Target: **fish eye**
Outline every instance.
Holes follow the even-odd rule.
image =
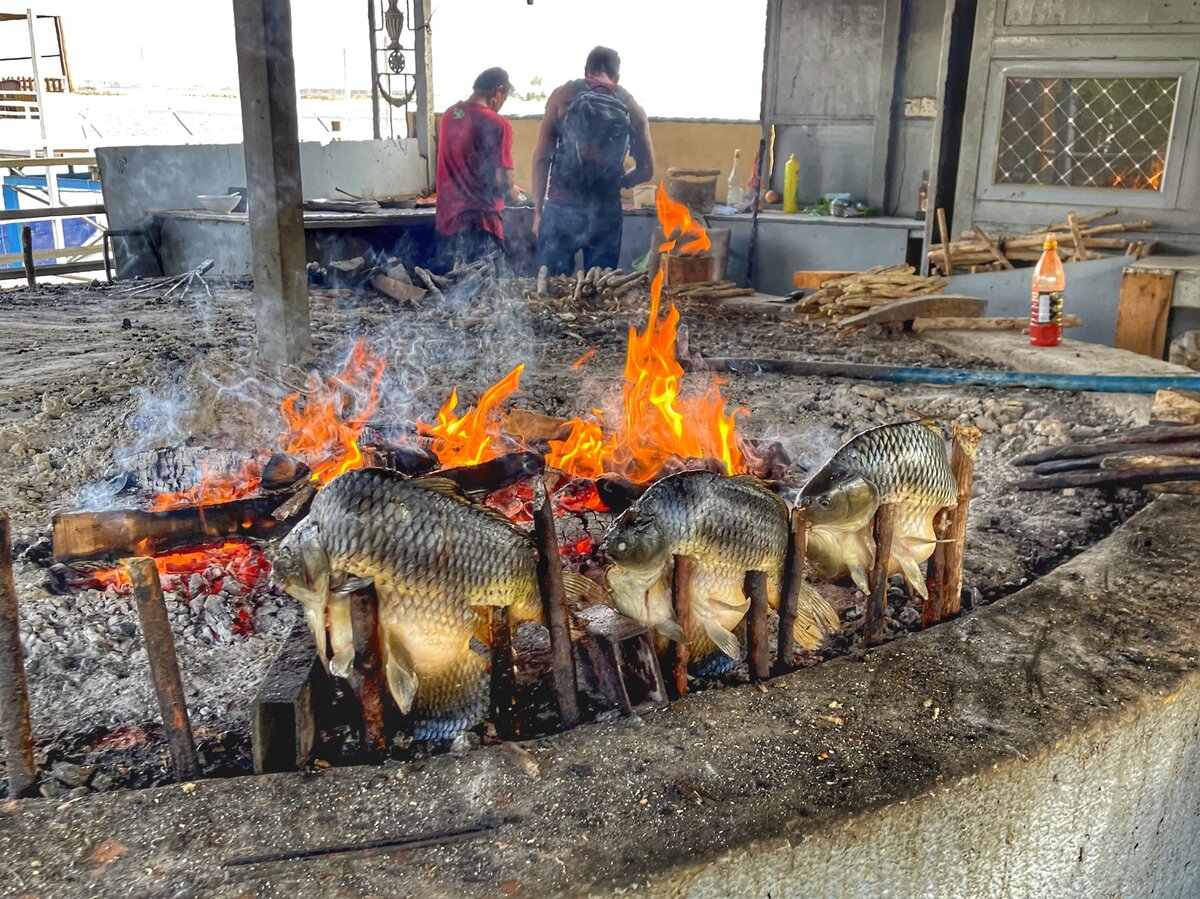
[[[625,541],[621,541],[616,544],[614,548],[619,552],[623,552],[627,550],[627,545]]]
[[[818,505],[826,509],[830,508],[832,504],[832,499],[828,496],[822,496],[818,501]]]

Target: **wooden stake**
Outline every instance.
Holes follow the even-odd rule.
[[[197,780],[201,772],[190,721],[172,633],[167,614],[158,571],[152,559],[144,557],[123,559],[122,563],[131,583],[143,633],[154,686],[167,736],[169,748],[176,779],[181,782]]]
[[[876,546],[874,560],[869,577],[871,592],[867,602],[863,634],[864,644],[869,646],[878,643],[886,611],[886,599],[888,583],[888,575],[894,526],[894,508],[890,503],[880,505],[876,512],[873,525],[873,534]]]
[[[1085,248],[1084,239],[1081,233],[1080,226],[1074,211],[1070,211],[1067,217],[1068,225],[1073,237],[1074,249],[1074,256],[1076,261],[1083,261],[1089,258]]]
[[[769,650],[767,636],[767,613],[768,607],[766,581],[766,574],[761,571],[749,571],[745,575],[744,591],[750,600],[749,619],[747,630],[747,652],[751,683],[766,680],[769,676]]]
[[[966,530],[973,474],[974,461],[979,449],[981,434],[978,428],[970,425],[955,425],[953,429],[953,444],[951,458],[951,466],[957,487],[957,503],[952,513],[945,548],[945,568],[942,610],[942,619],[957,614],[961,611],[961,598]]]
[[[27,286],[32,287],[36,286],[36,280],[32,231],[31,226],[23,226],[21,230],[21,241],[22,245],[24,269],[27,281]]]
[[[779,613],[776,656],[772,675],[778,676],[792,670],[794,655],[794,627],[798,612],[798,602],[802,584],[806,558],[808,525],[806,511],[802,509],[792,509],[789,519],[789,544],[785,567],[782,596]]]
[[[935,545],[926,579],[928,595],[922,609],[922,629],[942,620],[945,600],[946,545],[944,541],[949,531],[953,509],[949,507],[938,511],[934,519]]]
[[[490,610],[491,639],[490,644],[491,663],[490,702],[492,718],[499,738],[509,740],[518,737],[520,733],[520,724],[515,707],[516,689],[510,618],[507,608],[493,606]]]
[[[23,648],[20,640],[19,607],[12,571],[12,557],[9,518],[0,510],[0,725],[4,744],[9,796],[15,798],[28,794],[36,783],[37,771],[35,766]]]
[[[384,667],[382,657],[377,593],[373,583],[356,591],[350,598],[351,623],[355,653],[354,675],[351,681],[361,705],[363,722],[362,749],[367,758],[377,758],[386,753],[388,742],[384,718],[385,686]]]
[[[569,613],[566,602],[554,519],[549,490],[543,478],[538,478],[535,490],[534,536],[538,554],[537,574],[539,587],[547,624],[550,634],[553,683],[564,729],[574,728],[580,722],[575,664],[569,626]]]
[[[944,274],[948,276],[953,274],[953,267],[951,255],[951,244],[944,209],[939,207],[936,211],[936,215],[940,238],[943,257],[943,266]]]
[[[254,700],[254,717],[252,739],[254,769],[256,774],[301,770],[308,762],[317,733],[313,694],[314,679],[325,673],[318,661],[313,638],[306,622],[302,619],[295,624],[276,657],[272,662]]]
[[[675,621],[686,636],[690,632],[691,620],[691,588],[694,564],[694,560],[691,556],[675,555],[672,584],[672,596]],[[680,698],[688,693],[688,666],[690,659],[690,648],[688,644],[676,642],[673,646],[672,675],[676,693]]]

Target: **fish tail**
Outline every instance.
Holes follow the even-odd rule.
[[[797,608],[797,616],[793,632],[793,638],[797,645],[807,649],[815,649],[820,643],[824,634],[837,632],[840,628],[840,621],[835,610],[812,586],[805,582],[801,582]]]

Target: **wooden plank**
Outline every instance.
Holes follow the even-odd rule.
[[[0,210],[0,224],[16,221],[29,220],[45,220],[59,218],[81,217],[105,214],[106,208],[104,204],[56,207],[44,207],[25,209],[14,209]]]
[[[912,332],[917,333],[933,330],[985,330],[990,331],[1003,330],[1028,332],[1030,323],[1028,317],[993,317],[971,318],[947,316],[935,318],[915,318],[912,323]],[[1063,328],[1081,327],[1083,323],[1078,315],[1068,314],[1063,316]]]
[[[306,622],[301,618],[295,625],[270,666],[254,700],[254,717],[252,738],[254,769],[256,774],[301,770],[308,762],[316,738],[316,725],[313,700],[313,679],[321,670],[311,632]]]
[[[838,327],[851,327],[869,324],[910,321],[919,317],[925,319],[943,317],[976,318],[984,315],[988,305],[986,300],[959,295],[927,295],[898,300],[838,321]]]
[[[802,270],[793,272],[793,289],[800,289],[817,290],[827,281],[848,277],[858,273],[854,271],[827,270]]]
[[[1117,318],[1115,346],[1161,360],[1165,354],[1167,328],[1175,275],[1126,270],[1123,276]]]

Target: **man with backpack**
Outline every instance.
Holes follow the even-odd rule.
[[[646,114],[627,91],[618,86],[620,57],[612,48],[595,47],[587,57],[584,78],[563,84],[550,95],[541,125],[533,162],[534,231],[538,236],[538,266],[546,265],[551,275],[572,272],[576,252],[583,250],[583,268],[617,266],[623,225],[620,191],[651,179],[653,172],[653,149]],[[626,154],[634,156],[635,168],[625,172]]]

